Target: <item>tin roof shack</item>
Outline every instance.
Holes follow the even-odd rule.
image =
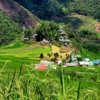
[[[24,42],[26,42],[30,40],[29,38],[24,38]]]
[[[66,34],[66,33],[62,27],[60,27],[59,32],[60,33],[59,42],[60,42],[66,46],[70,44],[71,44],[71,42],[68,38],[68,34]]]
[[[54,62],[48,61],[41,61],[40,64],[45,64],[47,66],[53,66],[54,64]]]
[[[66,63],[66,66],[78,66],[78,63],[76,62],[72,62],[70,63]]]
[[[47,68],[48,67],[44,64],[35,64],[35,69],[42,70],[46,70]]]
[[[85,58],[84,60],[87,62],[91,61],[90,60],[90,58]]]
[[[61,39],[60,37],[59,42],[63,43],[64,47],[65,46],[71,45],[71,41],[68,39],[61,38],[63,39]]]
[[[100,60],[95,60],[91,62],[94,64],[92,65],[100,65]]]
[[[79,65],[82,66],[88,66],[92,65],[90,59],[91,58],[85,58],[83,61],[82,58],[79,62]],[[79,57],[81,58],[80,54]]]
[[[84,61],[79,61],[79,65],[82,66],[89,66],[90,64],[90,62]]]
[[[46,68],[44,69],[47,69],[55,67],[54,62],[48,61],[41,61],[40,64],[35,64],[35,69],[40,69],[40,66],[45,66]]]
[[[45,39],[44,39],[39,43],[43,45],[48,45],[49,43],[49,41]]]

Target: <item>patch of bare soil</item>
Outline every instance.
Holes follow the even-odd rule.
[[[60,53],[67,53],[73,50],[72,46],[63,46],[62,48],[61,46]]]
[[[85,38],[80,38],[80,41],[83,42],[88,42],[89,40]]]
[[[96,24],[96,32],[100,32],[100,22]]]

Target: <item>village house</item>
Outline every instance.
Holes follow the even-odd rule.
[[[40,64],[35,64],[35,69],[41,69],[45,70],[49,68],[54,68],[55,70],[55,66],[54,62],[48,61],[41,61]]]
[[[59,41],[60,42],[64,45],[67,46],[71,44],[71,42],[68,38],[68,36],[65,31],[64,31],[62,27],[61,26],[59,30],[60,34]]]
[[[49,41],[45,39],[43,39],[40,43],[40,44],[45,45],[49,44]]]

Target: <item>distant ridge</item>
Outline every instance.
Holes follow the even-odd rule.
[[[19,4],[14,1],[10,0],[0,0],[0,10],[6,13],[7,17],[8,16],[14,21],[18,23],[22,26],[24,25],[26,28],[33,27],[37,24],[38,20],[39,19],[35,16],[34,16],[23,7]]]

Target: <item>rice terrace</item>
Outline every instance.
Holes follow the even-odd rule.
[[[98,0],[56,0],[1,0],[0,3],[0,100],[100,100],[100,5],[100,1]]]
[[[19,97],[22,98],[26,98],[23,96],[27,94],[29,98],[32,98],[55,98],[59,98],[63,99],[63,95],[66,99],[70,98],[73,99],[78,98],[78,94],[80,98],[90,98],[90,100],[91,100],[92,97],[91,92],[93,93],[93,98],[98,98],[97,95],[99,96],[99,72],[100,68],[98,66],[86,67],[60,67],[60,65],[57,65],[58,69],[57,70],[51,69],[39,71],[39,70],[34,69],[34,65],[35,63],[39,63],[40,58],[39,57],[42,52],[45,55],[47,60],[47,53],[49,53],[51,52],[51,48],[48,46],[42,46],[37,43],[34,43],[34,45],[30,44],[24,44],[21,42],[17,41],[5,47],[1,47],[0,53],[1,52],[0,56],[1,60],[0,59],[1,73],[0,71],[2,78],[6,78],[6,80],[1,79],[1,82],[5,81],[3,82],[5,83],[1,83],[1,85],[5,84],[6,86],[6,87],[4,91],[8,93],[5,94],[5,97],[13,98],[15,99]],[[47,92],[40,97],[37,95],[41,95],[38,92],[38,91],[42,91],[41,92],[48,90],[45,88],[48,88],[49,89],[49,85],[52,86]],[[6,91],[6,88],[11,89],[10,91],[14,91],[10,95],[7,89]],[[52,47],[58,52],[60,50],[55,46]],[[41,90],[33,90],[37,88],[37,85]],[[25,92],[26,90],[23,89],[29,89],[29,91]],[[80,89],[80,93],[76,92],[79,90],[77,89]],[[16,93],[15,88],[17,88],[17,92],[19,93]],[[23,85],[26,85],[22,87],[24,88],[19,87]],[[22,94],[18,94],[22,91],[23,91]],[[0,91],[3,92],[2,87]],[[61,75],[60,73],[63,71],[63,72]],[[62,92],[60,94],[60,91],[64,91]],[[29,85],[30,86],[32,87],[30,89]],[[37,93],[37,94],[34,93],[37,91]],[[8,78],[6,77],[10,77],[10,79]],[[58,50],[58,51],[56,50],[57,48]],[[48,85],[45,84],[49,83],[48,84]],[[13,85],[12,86],[12,87],[9,86]],[[52,93],[50,92],[51,90],[52,92]],[[56,95],[53,94],[57,93],[56,94]],[[15,71],[16,68],[16,73]],[[27,88],[25,87],[28,86]],[[93,86],[94,88],[91,87]],[[2,98],[2,93],[1,96]],[[85,95],[86,97],[83,96]],[[4,70],[5,68],[5,72]],[[12,72],[11,70],[12,68]],[[25,73],[25,77],[24,75]],[[30,84],[29,82],[30,80]],[[56,88],[56,92],[55,90]],[[88,96],[87,94],[88,92]]]

